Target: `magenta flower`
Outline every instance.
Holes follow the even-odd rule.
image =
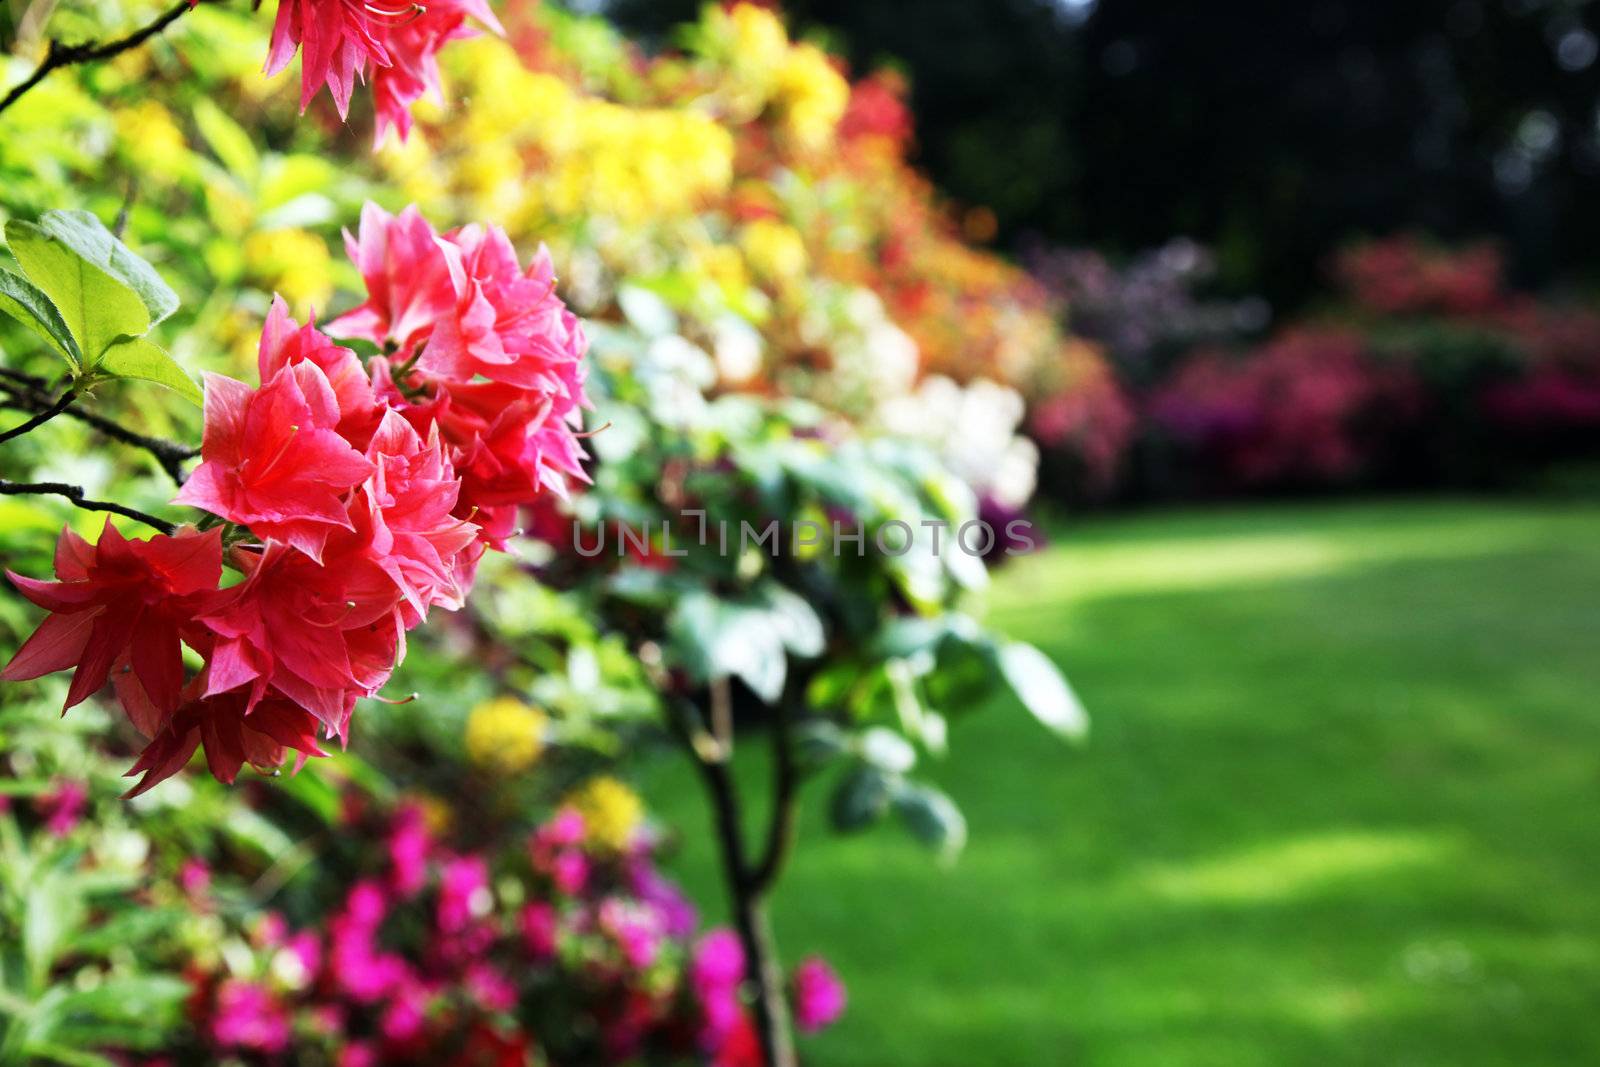
[[[421,806],[406,803],[396,814],[388,838],[391,884],[403,899],[414,897],[424,886],[427,875],[427,862],[433,845]]]
[[[268,989],[258,984],[239,979],[226,979],[218,987],[214,1012],[210,1024],[211,1038],[221,1048],[276,1054],[285,1051],[289,1046],[291,1034],[290,1019],[287,1011]]]
[[[744,1015],[738,992],[745,970],[745,955],[739,939],[730,929],[716,929],[705,934],[695,946],[689,974],[691,986],[702,1013],[701,1045],[710,1051],[720,1048],[737,1032],[744,1021]]]
[[[436,921],[439,931],[444,934],[460,934],[475,920],[487,915],[493,904],[488,882],[487,862],[480,857],[468,856],[450,859],[441,866],[439,896],[436,912]]]
[[[542,961],[552,958],[557,949],[558,916],[554,907],[545,901],[535,901],[524,906],[519,915],[518,923],[524,944],[535,960]]]
[[[53,836],[63,837],[70,833],[81,820],[88,798],[87,788],[80,782],[68,780],[59,783],[50,791],[37,797],[37,811],[42,818],[45,830]]]
[[[198,858],[191,858],[181,865],[178,876],[178,882],[184,893],[193,901],[203,900],[210,891],[211,875],[208,865]],[[283,925],[282,916],[277,913],[270,913],[263,918],[258,936],[269,936],[275,930],[281,932]],[[276,941],[266,941],[270,945]]]
[[[846,1005],[846,993],[844,985],[829,965],[819,957],[813,956],[804,960],[796,967],[793,977],[793,990],[796,1025],[804,1032],[813,1033],[829,1026],[843,1013]]]

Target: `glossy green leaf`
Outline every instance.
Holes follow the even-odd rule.
[[[817,656],[823,651],[825,638],[822,621],[810,604],[796,593],[776,583],[766,582],[759,588],[757,597],[769,607],[771,617],[785,646],[795,655],[807,657]]]
[[[959,808],[946,794],[929,786],[914,784],[904,784],[894,793],[893,802],[895,810],[908,830],[922,843],[938,850],[945,858],[952,858],[961,851],[967,840],[967,823]]]
[[[40,217],[38,225],[41,230],[134,292],[147,311],[150,325],[158,324],[177,310],[179,303],[177,295],[153,267],[130,249],[104,226],[97,217],[86,211],[49,211]]]
[[[1086,737],[1089,725],[1087,713],[1064,677],[1051,660],[1035,647],[1023,642],[1010,642],[1000,648],[998,656],[1001,673],[1023,705],[1043,724],[1061,736],[1076,740]]]
[[[136,293],[67,244],[36,225],[20,220],[11,220],[4,229],[10,249],[29,279],[51,300],[76,343],[81,354],[80,370],[93,370],[102,351],[121,338],[142,336],[152,326],[149,311]]]
[[[879,769],[866,765],[860,765],[843,777],[835,788],[830,801],[830,820],[836,830],[851,831],[862,829],[881,818],[888,809],[894,790],[893,780]]]
[[[10,315],[40,337],[76,370],[81,366],[82,357],[77,344],[60,313],[43,292],[25,278],[6,270],[0,269],[0,310]]]
[[[143,338],[134,338],[117,342],[107,349],[99,364],[99,370],[118,377],[137,379],[156,383],[171,389],[197,405],[203,404],[203,394],[200,388],[172,356],[153,343]]]

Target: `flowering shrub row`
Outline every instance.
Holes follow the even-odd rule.
[[[1112,349],[1132,411],[1120,449],[1097,444],[1064,415],[1085,399],[1082,393],[1035,407],[1029,429],[1048,452],[1073,457],[1071,493],[1093,489],[1095,470],[1122,469],[1098,481],[1103,494],[1160,495],[1371,485],[1498,484],[1558,458],[1594,456],[1600,428],[1600,313],[1511,291],[1496,251],[1484,246],[1448,252],[1405,237],[1349,247],[1334,262],[1342,300],[1252,346],[1236,308],[1194,303],[1181,280],[1137,263],[1121,283],[1102,270],[1086,279],[1083,257],[1045,259],[1041,263],[1099,314],[1091,329]],[[1152,305],[1174,308],[1170,337],[1152,338],[1120,323],[1116,311]],[[1123,449],[1137,448],[1125,463]]]

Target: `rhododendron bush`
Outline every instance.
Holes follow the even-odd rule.
[[[108,518],[96,544],[65,529],[55,554],[55,583],[9,574],[18,591],[49,614],[0,673],[12,682],[72,668],[67,708],[100,691],[114,674],[117,700],[133,725],[151,740],[129,774],[143,774],[133,796],[180,770],[200,746],[215,777],[231,783],[244,762],[270,770],[292,749],[298,762],[324,754],[317,736],[345,739],[356,702],[379,694],[404,650],[405,636],[436,606],[460,609],[485,548],[503,548],[518,507],[582,474],[573,421],[583,397],[583,330],[555,296],[548,257],[522,268],[503,233],[475,226],[440,236],[412,209],[395,219],[370,206],[350,247],[369,285],[368,301],[329,327],[380,345],[369,366],[308,323],[300,327],[275,298],[260,338],[258,387],[216,373],[206,375],[201,459],[173,500],[205,513],[197,525],[163,529],[146,540],[127,540]],[[47,312],[78,296],[34,245],[33,229],[13,224],[12,248],[29,276],[9,276],[30,302],[15,305],[30,323],[53,333]],[[90,387],[106,364],[83,359],[65,400]],[[64,337],[86,353],[97,325],[86,320]],[[80,278],[91,262],[64,239],[45,245],[82,264]],[[115,261],[133,259],[126,247],[101,230]],[[242,580],[223,587],[224,544],[227,564]],[[184,646],[202,661],[186,676]],[[96,284],[108,293],[130,292],[113,280]]]

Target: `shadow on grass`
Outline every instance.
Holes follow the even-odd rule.
[[[1002,628],[1039,644],[1066,668],[1095,718],[1095,737],[1081,753],[1051,745],[1018,708],[995,706],[955,723],[952,760],[931,770],[968,812],[973,844],[949,873],[891,832],[829,840],[811,799],[800,854],[776,902],[778,929],[791,956],[819,950],[834,960],[852,986],[850,1015],[810,1049],[815,1064],[1504,1064],[1600,1062],[1600,894],[1600,831],[1594,811],[1600,796],[1600,509],[1449,504],[1364,506],[1151,517],[1086,527],[1000,578],[993,614]],[[680,867],[710,906],[717,898],[692,783],[674,773],[657,782],[652,797],[690,836]]]

